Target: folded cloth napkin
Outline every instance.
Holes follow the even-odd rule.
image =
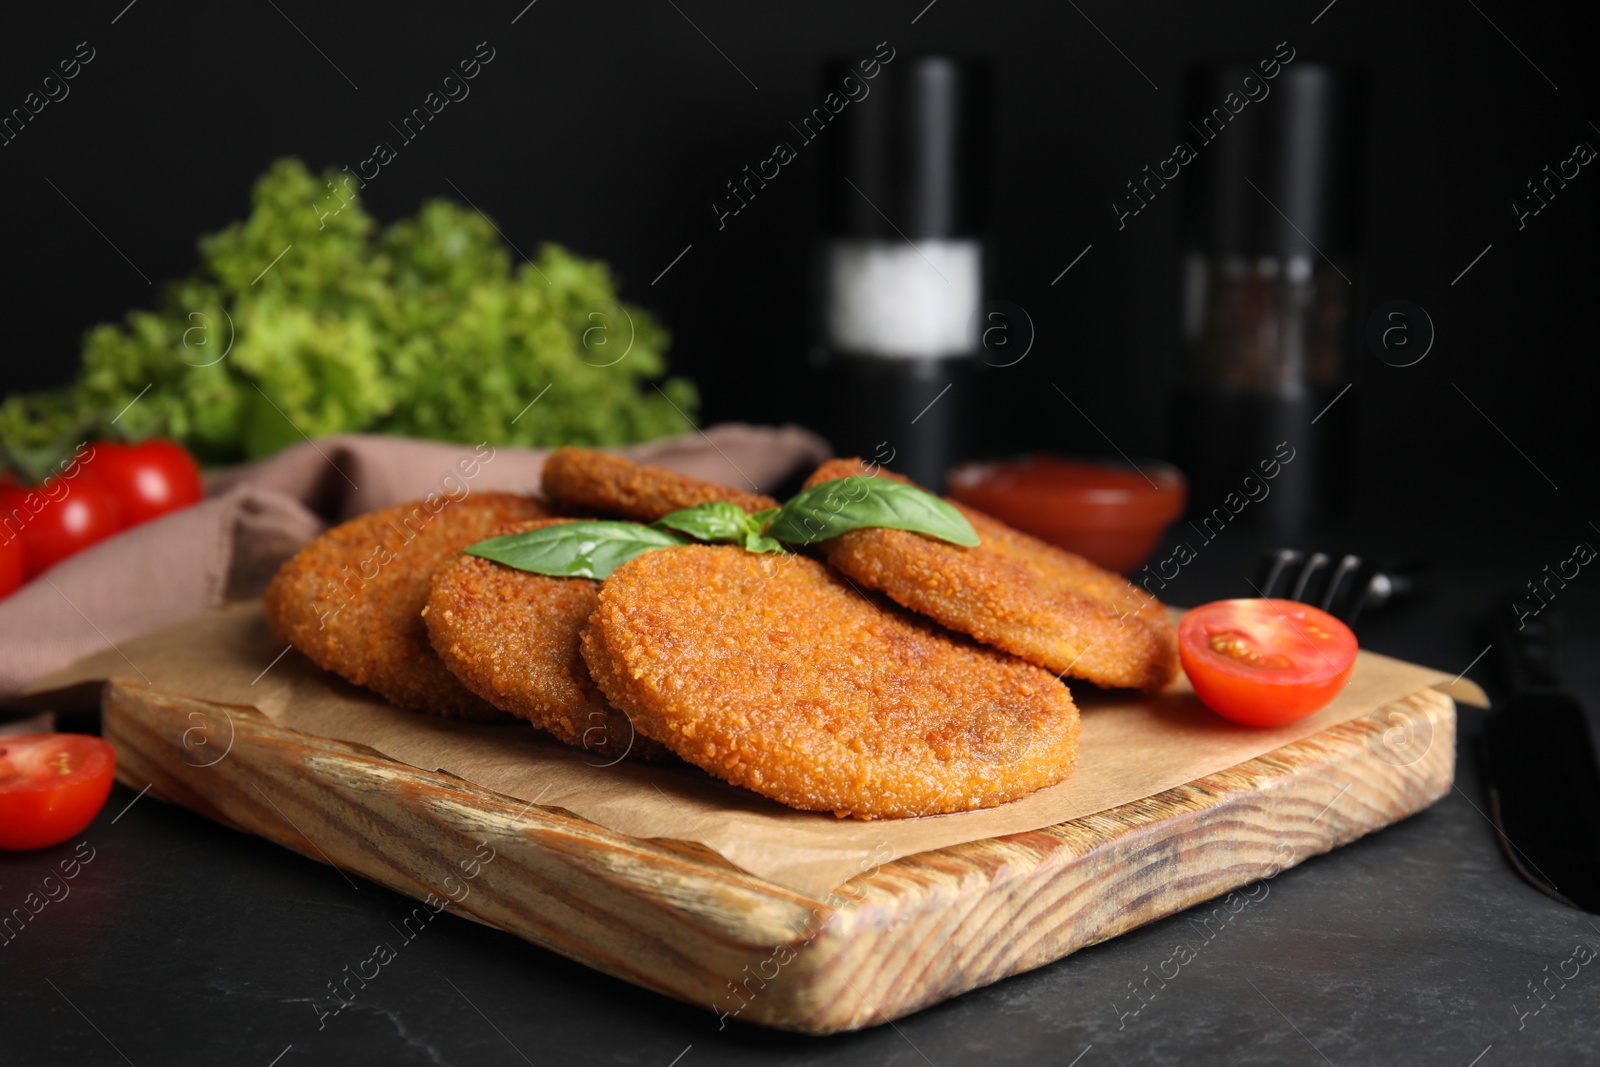
[[[495,490],[537,494],[546,450],[464,445],[373,435],[348,435],[308,441],[264,461],[208,473],[204,501],[91,547],[41,575],[0,604],[0,700],[10,697],[36,678],[128,638],[217,607],[227,600],[259,596],[276,568],[306,541],[333,524],[359,514],[430,493]],[[630,458],[743,489],[770,491],[794,474],[829,457],[824,440],[801,428],[723,424],[701,431],[616,450]]]

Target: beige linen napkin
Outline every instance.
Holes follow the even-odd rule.
[[[263,461],[207,474],[207,498],[197,505],[116,536],[64,561],[0,603],[0,700],[12,696],[31,681],[85,655],[214,608],[229,600],[259,595],[278,564],[329,525],[364,512],[451,488],[450,478],[473,489],[537,493],[546,450],[464,445],[375,435],[349,435],[310,441]],[[829,457],[825,441],[802,428],[722,424],[700,431],[617,450],[634,459],[741,488],[766,491]]]

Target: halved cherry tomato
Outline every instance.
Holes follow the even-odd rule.
[[[36,734],[0,738],[0,848],[15,850],[39,849],[71,838],[87,827],[106,802],[113,781],[114,759],[113,747],[99,738],[75,734]]]
[[[194,459],[183,447],[168,439],[153,438],[135,445],[103,440],[92,441],[93,455],[83,462],[82,468],[115,498],[119,507],[124,528],[129,528],[199,501],[203,493],[200,472]]]
[[[122,529],[120,510],[114,497],[98,483],[81,475],[67,479],[55,474],[38,486],[27,489],[0,485],[0,517],[8,533],[19,533],[24,548],[29,576],[36,575],[88,546],[113,535]]]
[[[1356,660],[1357,639],[1345,624],[1319,609],[1294,601],[1271,599],[1244,599],[1213,602],[1189,611],[1181,621],[1178,634],[1180,660],[1199,699],[1217,713],[1244,724],[1274,727],[1301,719],[1329,704],[1345,686]]]

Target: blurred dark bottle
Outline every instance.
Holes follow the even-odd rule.
[[[1197,517],[1222,511],[1283,537],[1301,536],[1309,525],[1340,515],[1348,500],[1354,396],[1339,394],[1352,382],[1350,313],[1355,304],[1366,103],[1365,71],[1295,60],[1286,64],[1204,66],[1190,71],[1181,139],[1194,154],[1184,173],[1183,378],[1176,409],[1179,463],[1191,481],[1191,513]]]
[[[847,107],[821,136],[823,232],[816,250],[816,364],[824,381],[820,426],[839,454],[878,459],[928,487],[942,487],[947,471],[965,457],[964,427],[984,288],[989,106],[989,76],[984,64],[942,56],[900,56],[881,65],[865,97]],[[849,63],[832,63],[825,70],[824,91],[835,91],[850,77],[862,81],[861,71]]]

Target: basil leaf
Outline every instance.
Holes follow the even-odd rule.
[[[736,543],[751,552],[783,552],[785,547],[775,539],[762,536],[762,528],[782,509],[774,507],[750,515],[735,505],[725,502],[711,502],[671,513],[651,525],[657,528],[668,528],[680,531],[703,541]]]
[[[672,512],[651,524],[655,528],[676,530],[706,542],[735,542],[743,538],[750,516],[741,508],[729,502],[715,501]]]
[[[743,535],[742,544],[747,551],[776,553],[786,551],[783,545],[774,538],[763,535],[764,529],[773,518],[782,511],[782,507],[771,507],[749,515]]]
[[[581,521],[554,524],[526,532],[488,539],[469,546],[465,552],[525,571],[555,576],[605,579],[618,567],[649,550],[686,544],[686,539],[674,533],[634,523],[617,521]]]
[[[744,549],[753,552],[780,553],[786,551],[782,543],[770,537],[757,533],[753,530],[748,530],[744,533],[741,544]]]
[[[912,531],[971,548],[980,542],[971,525],[960,512],[944,500],[917,487],[886,479],[859,475],[823,483],[804,491],[789,500],[765,530],[766,536],[793,544],[813,544],[862,527],[880,527]]]

